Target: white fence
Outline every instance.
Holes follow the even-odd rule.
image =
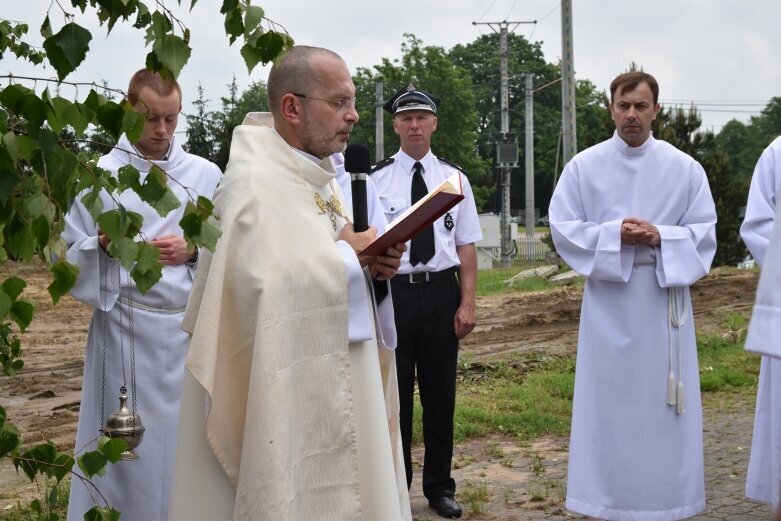
[[[515,256],[517,259],[525,261],[545,261],[549,256],[551,249],[540,238],[536,237],[529,238],[528,236],[519,235],[515,242],[516,247]]]

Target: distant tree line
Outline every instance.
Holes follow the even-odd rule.
[[[385,99],[410,83],[441,98],[438,113],[439,120],[432,147],[436,154],[460,165],[468,173],[480,212],[499,211],[495,142],[501,130],[499,34],[483,35],[469,44],[457,45],[448,51],[439,46],[426,46],[413,35],[407,34],[401,45],[402,58],[391,60],[385,58],[370,68],[359,68],[354,77],[360,120],[354,129],[350,142],[367,144],[373,152],[375,145],[375,82],[383,82]],[[739,238],[740,210],[745,205],[751,174],[761,152],[781,131],[781,96],[770,100],[766,108],[746,124],[732,119],[717,134],[701,129],[701,117],[696,107],[664,107],[653,126],[654,135],[672,144],[697,159],[707,172],[718,213],[716,265],[735,264],[747,254]],[[560,65],[546,62],[539,42],[529,42],[522,35],[509,34],[508,39],[509,112],[510,132],[518,137],[520,167],[513,171],[511,186],[511,208],[522,209],[525,199],[523,144],[525,140],[525,108],[524,75],[531,72],[535,90],[533,111],[534,141],[535,200],[541,215],[545,215],[556,180],[563,167],[560,153],[561,106]],[[187,114],[187,149],[226,167],[232,130],[249,111],[268,110],[264,82],[254,82],[240,94],[235,78],[227,86],[228,96],[220,98],[222,109],[209,112],[203,89],[199,88],[195,114]],[[609,93],[598,90],[590,80],[580,79],[576,87],[577,147],[582,150],[610,137],[615,129],[608,109]],[[390,116],[383,114],[384,158],[395,153],[398,147]]]

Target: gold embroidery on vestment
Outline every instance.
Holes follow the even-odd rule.
[[[332,195],[327,202],[319,193],[315,193],[314,198],[316,204],[320,210],[320,214],[324,215],[327,213],[331,221],[334,230],[337,230],[336,217],[337,215],[346,219],[341,202],[333,195]]]

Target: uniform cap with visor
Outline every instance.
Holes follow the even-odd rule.
[[[413,84],[409,84],[407,87],[399,91],[386,102],[383,106],[384,110],[393,115],[406,111],[415,110],[420,110],[429,111],[436,115],[439,98],[431,95],[421,90],[416,89]]]

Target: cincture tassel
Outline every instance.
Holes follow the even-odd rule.
[[[681,329],[687,318],[688,313],[683,295],[683,288],[677,288],[673,287],[668,289],[668,367],[669,369],[667,387],[667,405],[675,405],[677,414],[683,414],[685,411],[685,397],[682,373]],[[677,385],[673,367],[673,353],[672,330],[674,326],[677,330],[677,347],[678,361],[677,366],[678,374]],[[679,290],[682,292],[679,297]]]

